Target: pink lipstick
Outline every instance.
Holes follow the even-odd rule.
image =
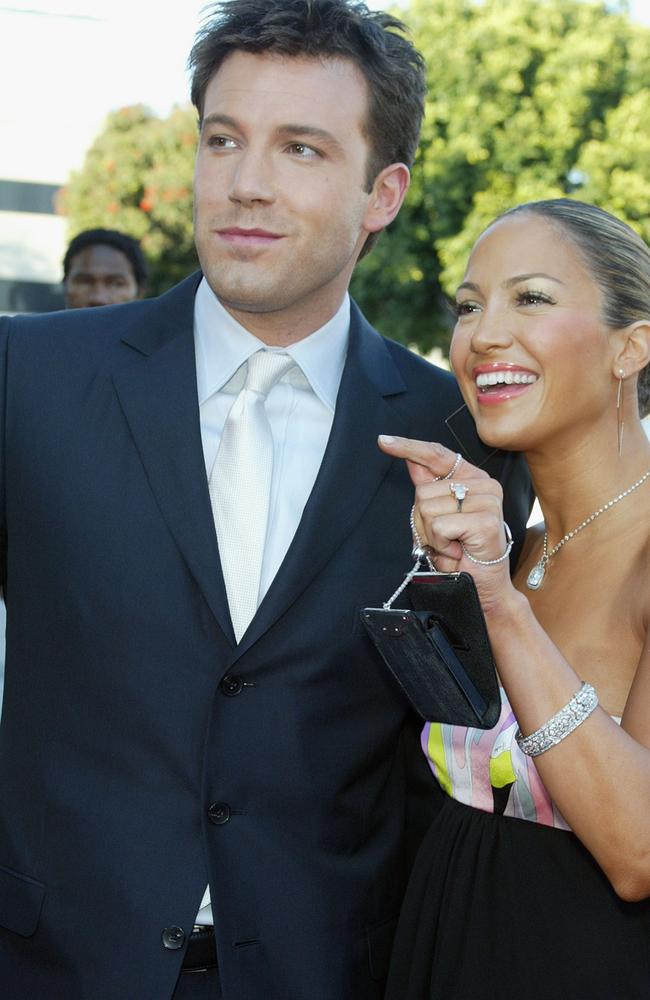
[[[528,391],[539,380],[539,376],[530,369],[508,362],[494,362],[475,366],[472,372],[477,391],[477,399],[481,405],[495,405],[521,395]]]

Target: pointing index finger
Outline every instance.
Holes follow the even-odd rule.
[[[413,482],[417,484],[447,477],[453,471],[454,477],[472,476],[481,475],[480,471],[462,459],[459,464],[457,453],[436,442],[427,442],[381,434],[378,439],[379,446],[384,452],[406,460]]]

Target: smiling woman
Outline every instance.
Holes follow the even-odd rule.
[[[564,357],[567,362],[575,360],[581,369],[591,359],[608,389],[622,384],[611,367],[609,354],[618,345],[612,331],[627,329],[639,321],[643,330],[648,316],[648,250],[642,240],[620,221],[588,205],[570,201],[558,200],[516,208],[490,227],[476,245],[465,279],[458,288],[456,308],[458,320],[452,348],[452,363],[460,382],[468,388],[475,379],[477,392],[470,392],[469,406],[478,421],[489,418],[482,431],[490,437],[500,434],[495,412],[483,410],[490,402],[509,398],[518,391],[491,387],[516,381],[515,372],[530,385],[542,380],[546,359]],[[642,417],[648,410],[648,370],[641,368],[641,374],[627,368],[627,384],[639,388]],[[501,253],[511,273],[497,289],[485,283],[494,280],[496,268],[485,267],[488,253]],[[494,360],[494,348],[510,339],[512,322],[516,320],[519,332],[507,357]],[[549,391],[559,395],[565,388],[555,375],[553,384],[544,386],[537,398],[540,404],[548,402]],[[523,273],[516,255],[523,245],[534,269]],[[579,412],[573,394],[563,401],[572,403],[574,431],[576,419],[589,419],[589,414]],[[526,432],[518,409],[514,433]],[[504,427],[504,445],[512,449],[511,431]],[[580,392],[591,388],[583,377],[574,388]],[[564,369],[563,379],[575,381],[576,371]],[[471,278],[483,274],[483,287]],[[497,416],[504,417],[510,411],[500,409]],[[527,359],[527,367],[512,356]],[[532,443],[527,439],[524,446],[528,451]],[[639,332],[635,327],[630,343]]]
[[[512,580],[503,554],[508,552],[500,486],[467,462],[454,467],[452,496],[445,478],[455,458],[437,445],[396,439],[382,449],[407,459],[416,490],[414,524],[438,570],[470,572],[477,585],[502,686],[502,713],[493,731],[428,723],[421,737],[425,755],[447,799],[422,846],[412,875],[397,935],[388,1000],[441,1000],[450,996],[486,1000],[504,996],[538,1000],[551,994],[574,1000],[646,999],[650,980],[650,710],[650,447],[639,418],[646,410],[650,331],[650,250],[630,228],[596,207],[564,199],[521,205],[494,222],[476,243],[458,292],[451,360],[463,394],[485,444],[525,452],[545,522],[530,530]]]

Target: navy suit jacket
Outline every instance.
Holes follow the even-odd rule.
[[[10,1000],[162,1000],[171,996],[205,884],[211,885],[224,1000],[379,1000],[408,867],[408,845],[417,842],[437,803],[437,793],[417,746],[418,722],[362,630],[358,610],[387,599],[409,567],[411,486],[404,465],[377,450],[378,432],[438,440],[488,466],[504,482],[512,527],[520,533],[530,504],[528,486],[519,458],[485,451],[464,411],[444,422],[461,404],[453,378],[374,332],[354,306],[348,356],[323,465],[287,556],[240,645],[233,638],[210,505],[200,435],[193,338],[193,301],[198,278],[194,275],[160,298],[124,306],[0,320],[0,526],[8,618],[4,713],[0,733],[0,985]]]

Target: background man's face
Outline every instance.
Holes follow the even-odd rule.
[[[201,265],[208,282],[223,304],[250,329],[254,314],[282,313],[286,321],[316,329],[338,309],[365,237],[364,218],[370,196],[364,189],[369,148],[364,129],[367,107],[367,85],[359,70],[349,60],[329,60],[236,52],[227,58],[207,86],[195,176],[195,238]]]
[[[136,281],[130,261],[123,253],[115,248],[98,244],[81,249],[72,259],[67,277],[64,283],[65,304],[67,308],[91,307],[128,302],[140,297],[140,290]]]

